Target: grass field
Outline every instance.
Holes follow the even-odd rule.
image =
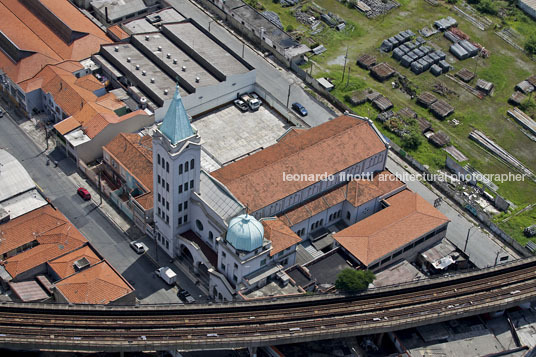
[[[536,63],[496,35],[495,31],[503,26],[511,27],[519,33],[521,44],[531,33],[536,32],[536,23],[518,10],[503,19],[486,15],[495,23],[485,31],[481,31],[444,4],[435,7],[422,0],[402,0],[399,8],[379,18],[369,19],[356,10],[349,8],[335,0],[322,0],[302,2],[298,6],[303,8],[319,6],[345,19],[352,30],[341,33],[328,28],[318,35],[310,36],[311,31],[304,25],[299,24],[291,13],[293,8],[284,8],[267,0],[260,0],[265,7],[280,14],[284,26],[290,24],[301,33],[300,39],[323,44],[328,50],[324,54],[310,58],[314,63],[312,70],[313,76],[331,78],[335,87],[332,93],[341,100],[353,91],[366,88],[373,88],[386,96],[393,102],[395,111],[407,106],[432,122],[434,129],[448,133],[453,144],[468,157],[471,165],[483,173],[506,173],[513,170],[469,139],[468,135],[474,128],[482,131],[536,173],[536,144],[521,132],[519,125],[507,117],[506,112],[510,106],[507,102],[513,91],[515,84],[536,73]],[[460,29],[491,51],[491,57],[459,61],[450,55],[446,58],[454,67],[453,73],[464,67],[477,73],[477,77],[490,81],[495,85],[493,95],[482,100],[472,95],[458,84],[444,76],[436,77],[427,72],[417,76],[407,69],[402,67],[387,54],[380,53],[379,46],[382,40],[408,28],[415,32],[443,16],[452,16],[458,21]],[[408,77],[419,93],[429,91],[436,82],[441,82],[457,93],[444,99],[456,108],[451,118],[459,120],[461,124],[454,128],[448,121],[440,121],[434,118],[407,95],[398,89],[393,89],[390,81],[381,83],[373,79],[368,72],[355,65],[356,58],[365,53],[376,55],[378,62],[388,62],[400,73]],[[536,201],[536,184],[528,179],[523,182],[498,183],[499,193],[519,207],[514,211],[499,216],[495,219],[503,229],[522,243],[526,242],[521,229],[536,222],[536,208],[513,217],[506,223],[501,223],[502,219]],[[409,153],[431,169],[443,169],[446,152],[423,141],[419,148]],[[428,39],[430,45],[447,53],[451,43],[439,33]],[[366,104],[352,109],[357,113],[375,119],[378,113],[372,106]],[[348,54],[346,72],[350,71],[350,79],[342,81],[343,67],[346,50]],[[377,126],[393,141],[400,145],[400,139],[386,130],[377,122]]]

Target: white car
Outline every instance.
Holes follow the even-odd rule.
[[[134,241],[130,243],[130,245],[135,252],[139,254],[145,253],[148,249],[148,247],[143,243]]]

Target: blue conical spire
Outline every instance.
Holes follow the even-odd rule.
[[[193,135],[194,131],[191,125],[186,111],[183,104],[179,91],[179,85],[176,86],[176,91],[173,98],[163,119],[163,123],[160,127],[160,131],[170,140],[173,145],[184,139]]]

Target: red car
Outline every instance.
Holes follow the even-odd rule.
[[[87,189],[83,188],[78,188],[77,192],[83,199],[87,201],[91,199],[91,195]]]

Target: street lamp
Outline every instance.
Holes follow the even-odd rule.
[[[466,249],[467,249],[468,242],[470,235],[471,230],[477,226],[471,226],[468,230],[466,239],[464,249],[464,253],[466,253]]]

